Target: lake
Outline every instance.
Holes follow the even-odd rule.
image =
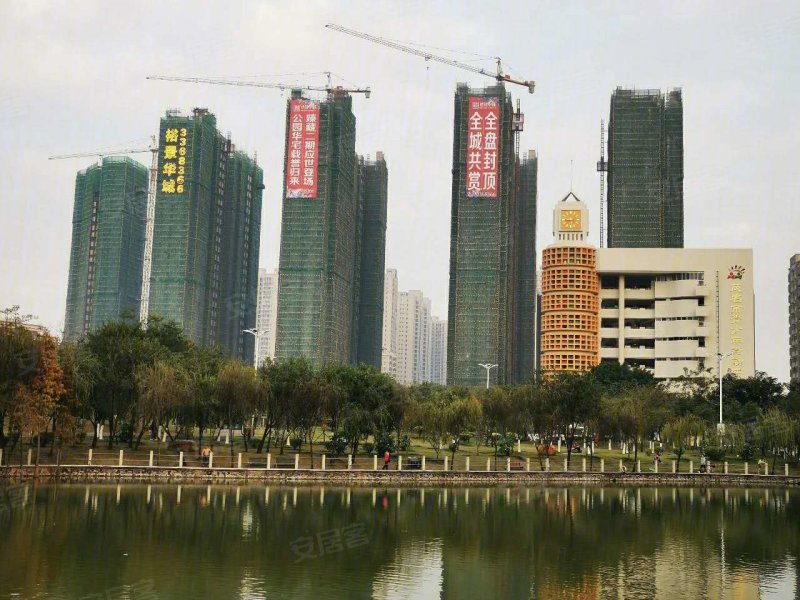
[[[390,598],[731,598],[800,598],[800,490],[766,489],[610,488],[582,487],[405,488],[161,485],[24,485],[0,487],[0,598],[51,599],[141,599]]]

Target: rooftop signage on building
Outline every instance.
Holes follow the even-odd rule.
[[[500,103],[498,97],[478,97],[470,96],[469,101],[467,127],[467,148],[466,193],[467,197],[479,197],[498,198],[498,188],[500,140]]]
[[[319,103],[298,98],[290,100],[289,115],[289,127],[287,144],[286,189],[286,197],[293,198],[317,198],[317,189],[319,154],[319,124],[320,108]]]
[[[160,181],[159,189],[161,193],[170,195],[183,194],[186,188],[187,174],[188,134],[187,128],[166,127],[164,131],[161,147],[161,163],[158,176]]]

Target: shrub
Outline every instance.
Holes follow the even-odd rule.
[[[383,431],[378,433],[375,439],[375,449],[378,454],[384,454],[384,452],[388,451],[392,454],[396,453],[397,445],[394,439],[389,432]]]
[[[710,460],[718,462],[722,461],[725,457],[726,453],[725,448],[714,446],[709,446],[704,449],[704,452],[707,458]]]
[[[510,456],[515,446],[516,442],[516,437],[512,435],[507,435],[502,437],[501,437],[498,443],[497,451],[498,455],[503,456]]]
[[[345,453],[348,444],[345,436],[338,432],[333,434],[331,440],[325,442],[326,453],[333,456],[339,456]]]
[[[364,452],[369,455],[373,455],[375,448],[375,444],[370,442],[365,442],[363,445]]]
[[[411,444],[411,438],[407,435],[403,435],[398,444],[398,450],[402,452],[406,452],[410,450]]]
[[[747,461],[754,459],[754,450],[750,443],[746,442],[743,446],[739,456],[742,460]]]
[[[292,449],[296,451],[300,451],[301,448],[303,443],[303,438],[297,437],[294,437],[290,438],[290,445]]]

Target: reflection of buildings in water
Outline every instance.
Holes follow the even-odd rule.
[[[703,552],[699,546],[686,543],[686,539],[667,536],[662,545],[656,552],[655,567],[656,597],[690,598],[719,598],[727,600],[760,600],[762,597],[759,590],[758,573],[754,570],[746,569],[729,564],[724,565],[718,550]]]
[[[379,571],[374,577],[372,598],[376,600],[400,598],[439,598],[442,592],[443,570],[443,553],[441,540],[436,539],[428,542],[414,541],[408,544],[400,544],[396,551],[394,560]]]

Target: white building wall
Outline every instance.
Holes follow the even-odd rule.
[[[676,378],[687,371],[709,370],[712,375],[717,376],[717,354],[722,353],[722,373],[732,372],[744,378],[755,374],[753,261],[751,249],[663,249],[603,248],[597,252],[597,270],[602,282],[600,318],[601,358],[631,363],[647,362],[657,378]]]
[[[431,374],[430,363],[431,335],[431,303],[418,289],[407,292],[400,292],[398,304],[398,330],[397,361],[398,365],[396,379],[401,383],[406,385],[430,381]]]
[[[398,304],[398,278],[396,269],[387,269],[385,274],[384,291],[384,304],[382,338],[382,352],[381,371],[397,378],[398,376],[398,325],[399,321]]]
[[[430,381],[435,384],[446,385],[447,338],[447,321],[434,316],[432,317],[431,338],[431,368]]]
[[[257,303],[256,328],[257,332],[255,350],[255,367],[261,365],[266,358],[274,358],[275,354],[276,336],[278,284],[278,274],[277,269],[271,272],[260,267],[259,272],[257,294]]]

